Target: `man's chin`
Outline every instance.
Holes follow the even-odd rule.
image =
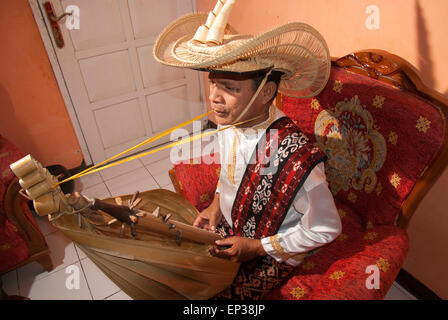
[[[219,117],[215,115],[212,119],[210,119],[214,124],[223,126],[228,125],[229,125],[233,122],[227,118],[225,118]]]

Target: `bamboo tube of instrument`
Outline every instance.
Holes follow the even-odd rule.
[[[61,193],[56,193],[50,192],[42,195],[33,201],[33,203],[36,213],[40,216],[51,214],[63,211],[70,211],[72,210],[70,206],[68,206],[64,200],[64,196],[61,191]]]
[[[43,168],[41,164],[34,159],[31,155],[28,155],[10,165],[10,167],[14,174],[19,178],[21,178],[30,173],[36,170],[40,170]]]
[[[56,183],[57,183],[57,179],[51,175],[49,171],[45,168],[39,170],[35,170],[19,179],[19,183],[23,189],[28,189],[38,183],[47,179],[52,180]]]

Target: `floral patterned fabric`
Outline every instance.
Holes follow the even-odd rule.
[[[334,242],[313,252],[293,271],[293,275],[267,295],[265,299],[382,299],[390,288],[406,258],[409,248],[408,234],[394,225],[403,203],[418,180],[433,160],[441,146],[445,130],[443,117],[438,107],[415,95],[361,75],[351,73],[337,67],[332,67],[330,79],[324,90],[317,97],[306,99],[283,97],[281,110],[294,121],[298,126],[328,157],[325,164],[327,179],[342,221],[342,233]],[[200,194],[208,194],[204,182],[214,191],[218,177],[213,175],[219,166],[208,167],[204,165],[193,169],[185,166],[175,169],[182,174],[178,177],[183,185],[195,185],[193,189],[184,188],[183,192],[186,197],[197,199]],[[369,265],[379,270],[379,289],[369,289],[366,283],[369,276]],[[201,171],[205,172],[197,179],[190,179]]]
[[[342,224],[342,233],[334,242],[317,250],[305,259],[294,271],[290,278],[267,295],[265,299],[294,299],[303,300],[336,299],[341,300],[345,299],[364,300],[382,299],[391,287],[407,255],[409,248],[409,240],[406,232],[394,226],[376,226],[365,230],[358,216],[348,207],[336,201]],[[369,266],[376,266],[378,271],[379,289],[369,289],[365,284],[372,272],[367,272]]]
[[[209,206],[213,200],[217,186],[220,173],[219,154],[215,153],[201,158],[193,159],[186,163],[185,162],[181,162],[174,164],[174,171],[182,192],[182,195],[196,207],[200,212]],[[219,161],[214,161],[215,158]]]
[[[402,204],[425,169],[433,160],[441,146],[445,128],[441,113],[438,107],[413,94],[405,92],[367,77],[351,73],[337,67],[333,67],[329,81],[326,87],[317,97],[308,99],[298,99],[283,97],[282,110],[310,137],[314,137],[316,143],[327,155],[329,159],[326,163],[326,173],[332,193],[338,200],[355,210],[361,217],[364,225],[394,225]]]

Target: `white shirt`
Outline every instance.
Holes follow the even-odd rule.
[[[294,266],[300,264],[307,252],[317,248],[334,240],[341,233],[341,224],[339,215],[335,206],[333,197],[328,187],[323,163],[319,163],[311,172],[298,192],[289,210],[276,235],[261,239],[265,252],[280,262],[284,262]],[[221,168],[219,182],[216,192],[220,194],[220,209],[227,222],[232,225],[231,211],[240,184],[255,147],[263,133],[272,122],[285,115],[277,107],[271,106],[269,119],[249,130],[233,128],[218,132],[218,142],[220,154]]]

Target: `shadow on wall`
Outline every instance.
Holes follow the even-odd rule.
[[[29,140],[33,138],[27,134],[28,133],[19,128],[23,128],[23,124],[20,119],[16,114],[16,110],[15,109],[8,91],[1,83],[0,85],[0,134],[18,146],[20,141],[15,141],[19,138],[15,136],[10,136],[10,132],[19,132],[22,141],[26,140],[31,141]]]
[[[417,51],[419,55],[418,64],[418,68],[422,77],[426,85],[431,88],[435,88],[437,83],[434,77],[434,64],[431,58],[431,52],[430,45],[428,39],[428,32],[422,10],[419,0],[416,0],[415,5],[416,14],[417,22],[416,24],[417,28]],[[441,92],[444,96],[448,98],[448,90],[444,91],[446,92]]]
[[[419,0],[416,0],[415,5],[416,14],[417,22],[416,20],[417,31],[417,51],[419,56],[418,61],[418,68],[424,81],[427,86],[431,88],[435,88],[436,82],[434,76],[434,64],[431,58],[431,52],[430,45],[428,39],[428,32],[422,10]]]

